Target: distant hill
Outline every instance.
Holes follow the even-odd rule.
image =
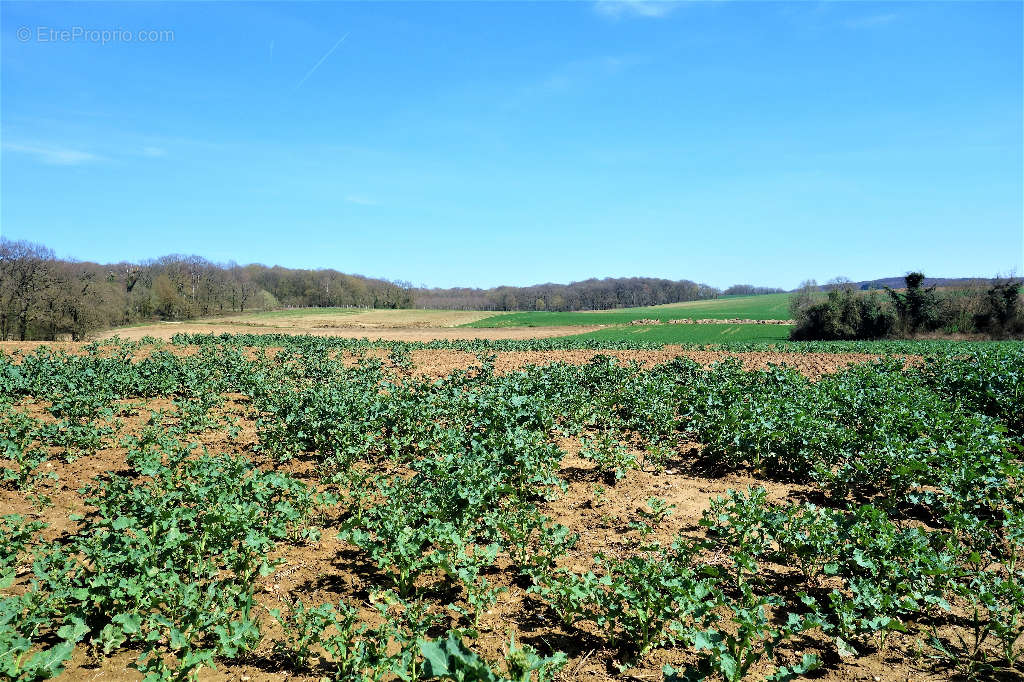
[[[977,285],[982,286],[989,286],[994,280],[990,278],[956,278],[926,277],[922,286],[927,287],[961,287]],[[855,289],[866,290],[884,289],[886,287],[897,289],[905,286],[904,276],[899,276],[854,282],[851,284]],[[821,291],[826,291],[832,289],[834,285],[825,284],[818,287]]]

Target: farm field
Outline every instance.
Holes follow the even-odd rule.
[[[581,337],[599,340],[632,340],[663,344],[716,344],[740,342],[780,342],[788,340],[791,326],[787,325],[727,324],[665,324],[663,325],[629,325],[604,328],[580,335]]]
[[[552,337],[568,336],[599,329],[599,326],[583,328],[578,327],[524,328],[513,327],[486,329],[475,329],[459,327],[343,327],[335,325],[326,327],[310,328],[283,326],[224,324],[214,321],[205,322],[159,323],[117,328],[98,335],[101,340],[117,338],[135,340],[141,340],[147,337],[166,340],[181,334],[214,335],[276,335],[330,337],[381,340],[416,343],[437,340],[468,341],[475,339],[506,340],[523,340]]]
[[[638,319],[788,319],[788,294],[729,298],[599,312],[557,313],[520,313],[500,314],[484,311],[458,311],[409,309],[309,308],[254,312],[178,323],[155,323],[114,329],[100,334],[100,338],[120,337],[139,340],[147,336],[166,339],[180,333],[279,333],[378,338],[399,341],[418,341],[434,339],[470,340],[474,338],[519,339],[587,333],[608,325],[622,325]],[[653,335],[660,343],[715,342],[720,330],[656,330]],[[739,334],[734,340],[783,340],[789,327],[781,326],[771,329],[748,329],[749,325],[736,325],[742,328],[725,335]],[[639,332],[633,330],[605,332],[601,339]],[[514,331],[521,327],[529,330]]]
[[[720,319],[789,320],[789,294],[769,294],[757,296],[742,296],[642,307],[600,311],[499,313],[465,324],[472,327],[538,326],[609,325],[619,325],[642,319],[655,319],[663,322],[674,319]]]
[[[487,312],[410,309],[317,308],[301,308],[271,311],[261,311],[209,319],[201,322],[214,325],[236,325],[281,328],[315,329],[346,328],[386,328],[453,327],[472,322],[492,314]]]
[[[62,671],[65,679],[280,679],[362,679],[571,680],[728,679],[939,680],[963,673],[986,679],[1019,677],[1024,613],[1020,463],[1022,344],[759,344],[706,348],[583,338],[406,343],[281,335],[180,335],[170,343],[115,340],[54,350],[5,343],[0,361],[0,437],[3,441],[0,537],[0,670],[13,679],[41,679]]]

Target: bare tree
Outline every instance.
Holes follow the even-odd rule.
[[[54,259],[53,251],[43,246],[24,241],[16,241],[0,238],[0,338],[7,338],[13,335],[21,341],[27,338],[29,325],[37,308],[42,294],[51,284],[49,278]]]

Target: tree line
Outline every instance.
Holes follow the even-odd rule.
[[[881,290],[865,291],[856,289],[849,281],[839,278],[820,288],[813,280],[805,281],[791,297],[790,306],[796,325],[790,336],[795,340],[866,340],[888,338],[912,338],[923,335],[979,335],[995,339],[1024,338],[1024,306],[1021,302],[1022,281],[1011,278],[997,278],[993,280],[978,280],[968,285],[945,288],[924,285],[925,274],[912,271],[905,276],[902,290],[886,286]]]
[[[51,249],[39,244],[0,238],[0,340],[16,340],[70,338],[78,341],[96,329],[160,320],[171,321],[265,309],[317,306],[383,308],[406,308],[413,304],[412,290],[408,284],[345,274],[332,270],[300,270],[260,265],[216,264],[197,256],[171,255],[138,263],[101,264],[57,259]]]
[[[746,284],[737,284],[729,287],[721,293],[725,296],[739,296],[760,295],[786,293],[786,289],[771,287],[762,287]]]
[[[417,289],[414,298],[418,307],[442,309],[509,311],[550,311],[603,310],[626,307],[636,307],[713,298],[720,296],[720,290],[687,280],[672,280],[656,278],[621,278],[589,279],[568,284],[544,284],[522,287],[501,286],[489,289],[458,288],[440,289]]]
[[[0,238],[0,340],[51,340],[61,338],[81,340],[94,330],[159,320],[175,321],[255,310],[309,307],[419,308],[509,311],[558,311],[595,310],[653,305],[718,297],[720,290],[693,281],[652,278],[595,278],[569,284],[545,284],[525,287],[465,288],[415,288],[409,283],[342,273],[331,269],[295,269],[257,264],[214,263],[198,256],[170,255],[137,263],[98,264],[57,258],[52,250],[42,244]],[[758,293],[771,291],[738,284]]]

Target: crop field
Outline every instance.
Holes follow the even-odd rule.
[[[667,325],[620,326],[605,328],[578,336],[600,340],[632,340],[663,344],[718,344],[738,342],[782,342],[788,339],[791,327],[787,325],[767,325],[745,324],[736,325],[722,324],[673,324]]]
[[[1024,424],[1024,343],[795,343],[752,340],[730,345],[661,347],[657,328],[632,334],[522,340],[369,341],[327,336],[180,334],[170,341],[117,339],[56,349],[7,346],[0,357],[0,675],[7,679],[231,679],[543,681],[554,680],[869,680],[1020,679],[1024,672],[1024,502],[1020,445]]]
[[[789,303],[790,294],[768,294],[756,296],[740,296],[653,306],[600,311],[556,312],[527,312],[494,314],[464,325],[478,328],[516,326],[534,326],[619,325],[642,319],[655,319],[663,322],[674,319],[738,319],[761,320],[790,320]]]
[[[469,323],[491,314],[486,312],[410,309],[335,308],[325,307],[321,308],[304,308],[254,312],[214,318],[201,321],[213,325],[243,325],[263,327],[298,328],[303,329],[358,328],[449,327]]]

